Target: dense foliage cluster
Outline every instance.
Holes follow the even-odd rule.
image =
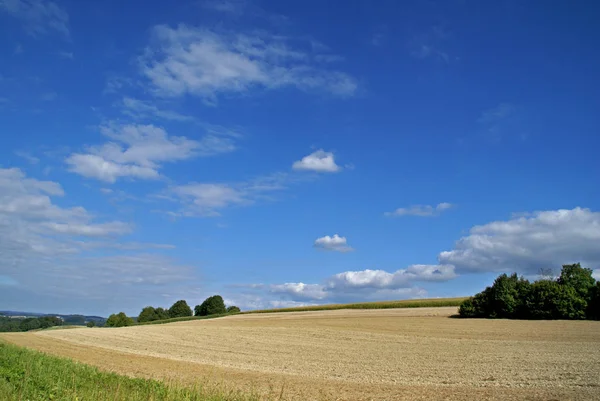
[[[123,312],[119,312],[118,314],[114,314],[110,315],[106,322],[106,326],[109,327],[121,327],[130,326],[134,324],[135,323],[133,319],[129,317]]]
[[[228,313],[223,299],[220,295],[213,295],[205,300],[201,305],[197,305],[194,309],[195,313],[195,316],[205,316],[217,314],[223,314]]]
[[[217,314],[236,313],[240,313],[240,308],[233,306],[226,308],[222,296],[215,295],[208,298],[200,305],[196,305],[194,309],[194,313],[185,300],[180,300],[174,303],[168,310],[161,307],[156,307],[148,306],[144,307],[137,318],[137,323],[144,323],[169,319],[196,316],[205,316]]]
[[[600,320],[600,283],[593,278],[591,269],[584,268],[577,264],[563,265],[560,276],[556,279],[541,279],[532,283],[515,273],[510,276],[503,274],[496,278],[492,286],[464,301],[459,308],[459,316],[466,317],[502,318],[527,319],[591,319]]]
[[[151,306],[146,306],[148,307],[143,308],[137,319],[139,323],[168,319],[170,317],[168,311],[161,307],[155,308]]]
[[[179,300],[174,303],[168,311],[169,317],[170,318],[175,318],[182,317],[193,316],[193,314],[191,308],[190,308],[185,300]]]
[[[21,332],[38,329],[43,329],[55,326],[63,325],[63,319],[53,316],[45,316],[34,318],[13,318],[0,316],[0,332]]]

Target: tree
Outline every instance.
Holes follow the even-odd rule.
[[[88,328],[92,328],[96,326],[96,325],[95,321],[88,321],[86,324],[86,325]]]
[[[577,293],[573,287],[561,285],[558,281],[544,280],[540,280],[532,284],[530,293],[525,301],[528,314],[527,318],[538,319],[581,319],[585,318],[586,302]]]
[[[172,318],[192,316],[192,311],[185,300],[180,300],[176,302],[175,302],[168,311],[169,317]]]
[[[155,308],[151,306],[148,306],[143,308],[138,317],[137,320],[140,323],[144,322],[148,322],[158,320],[160,319],[157,313]]]
[[[223,314],[227,313],[227,312],[223,298],[219,295],[214,295],[207,298],[202,304],[195,307],[195,316],[206,316],[216,314]]]
[[[595,284],[595,280],[592,276],[593,270],[586,268],[582,268],[580,264],[576,263],[577,264],[563,265],[560,276],[557,280],[559,284],[572,287],[579,295],[582,298],[587,302],[589,293]]]
[[[126,315],[124,312],[120,312],[117,314],[111,314],[107,320],[106,322],[106,326],[109,327],[121,327],[130,326],[134,324],[134,320]]]
[[[159,307],[155,309],[156,314],[158,318],[158,320],[162,320],[170,318],[169,317],[169,312],[163,308],[161,307]]]
[[[596,281],[596,285],[590,292],[590,300],[587,307],[586,315],[588,319],[600,320],[600,281]]]
[[[235,306],[228,306],[226,310],[227,313],[240,313],[241,311],[239,307]]]

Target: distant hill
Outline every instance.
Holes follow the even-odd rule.
[[[0,311],[0,315],[11,317],[20,316],[29,317],[33,317],[54,316],[59,317],[63,320],[65,324],[76,325],[84,325],[90,321],[94,321],[97,325],[101,326],[105,324],[106,318],[98,316],[94,316],[73,314],[69,314],[67,315],[63,314],[41,313],[34,312],[12,311]]]

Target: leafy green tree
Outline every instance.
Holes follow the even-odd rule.
[[[137,319],[137,321],[141,323],[144,322],[148,322],[158,320],[160,319],[157,313],[155,308],[151,306],[148,306],[143,308],[139,315]]]
[[[96,326],[96,325],[95,321],[88,321],[86,324],[87,327],[91,328]]]
[[[496,279],[489,291],[489,297],[488,301],[490,317],[507,318],[513,318],[524,317],[526,314],[524,301],[530,289],[531,285],[527,279],[519,278],[516,273],[509,276],[502,274]]]
[[[559,284],[572,287],[578,294],[582,298],[587,301],[589,297],[589,293],[595,285],[595,280],[592,276],[592,270],[587,268],[582,268],[580,264],[576,263],[577,264],[563,265],[560,276],[557,280]]]
[[[227,313],[240,313],[241,311],[239,307],[235,306],[228,306],[226,310]]]
[[[107,320],[106,322],[106,326],[109,327],[120,327],[131,326],[134,324],[134,320],[126,315],[124,312],[120,312],[117,314],[111,314]]]
[[[195,307],[195,316],[206,316],[216,314],[224,314],[227,312],[223,298],[219,295],[214,295],[207,298],[202,304]]]
[[[526,305],[528,313],[528,317],[534,319],[584,319],[587,304],[584,299],[580,297],[573,287],[561,285],[557,281],[545,280],[540,280],[532,284],[530,292],[526,300]]]
[[[192,311],[185,300],[180,300],[176,302],[175,302],[168,311],[169,317],[172,318],[192,316]]]
[[[587,319],[600,320],[600,281],[596,281],[596,286],[591,289],[590,294],[590,300],[587,307],[586,313]]]
[[[157,313],[158,320],[162,320],[170,318],[169,317],[169,312],[163,308],[161,307],[159,307],[155,309],[156,315]]]

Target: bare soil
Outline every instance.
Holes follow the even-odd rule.
[[[578,321],[523,321],[450,318],[457,307],[373,310],[344,310],[231,316],[217,319],[111,329],[58,330],[29,333],[3,334],[0,338],[16,344],[67,357],[123,374],[187,383],[221,383],[226,387],[258,392],[269,398],[296,400],[430,400],[434,399],[459,400],[489,399],[582,400],[600,399],[600,322]]]

